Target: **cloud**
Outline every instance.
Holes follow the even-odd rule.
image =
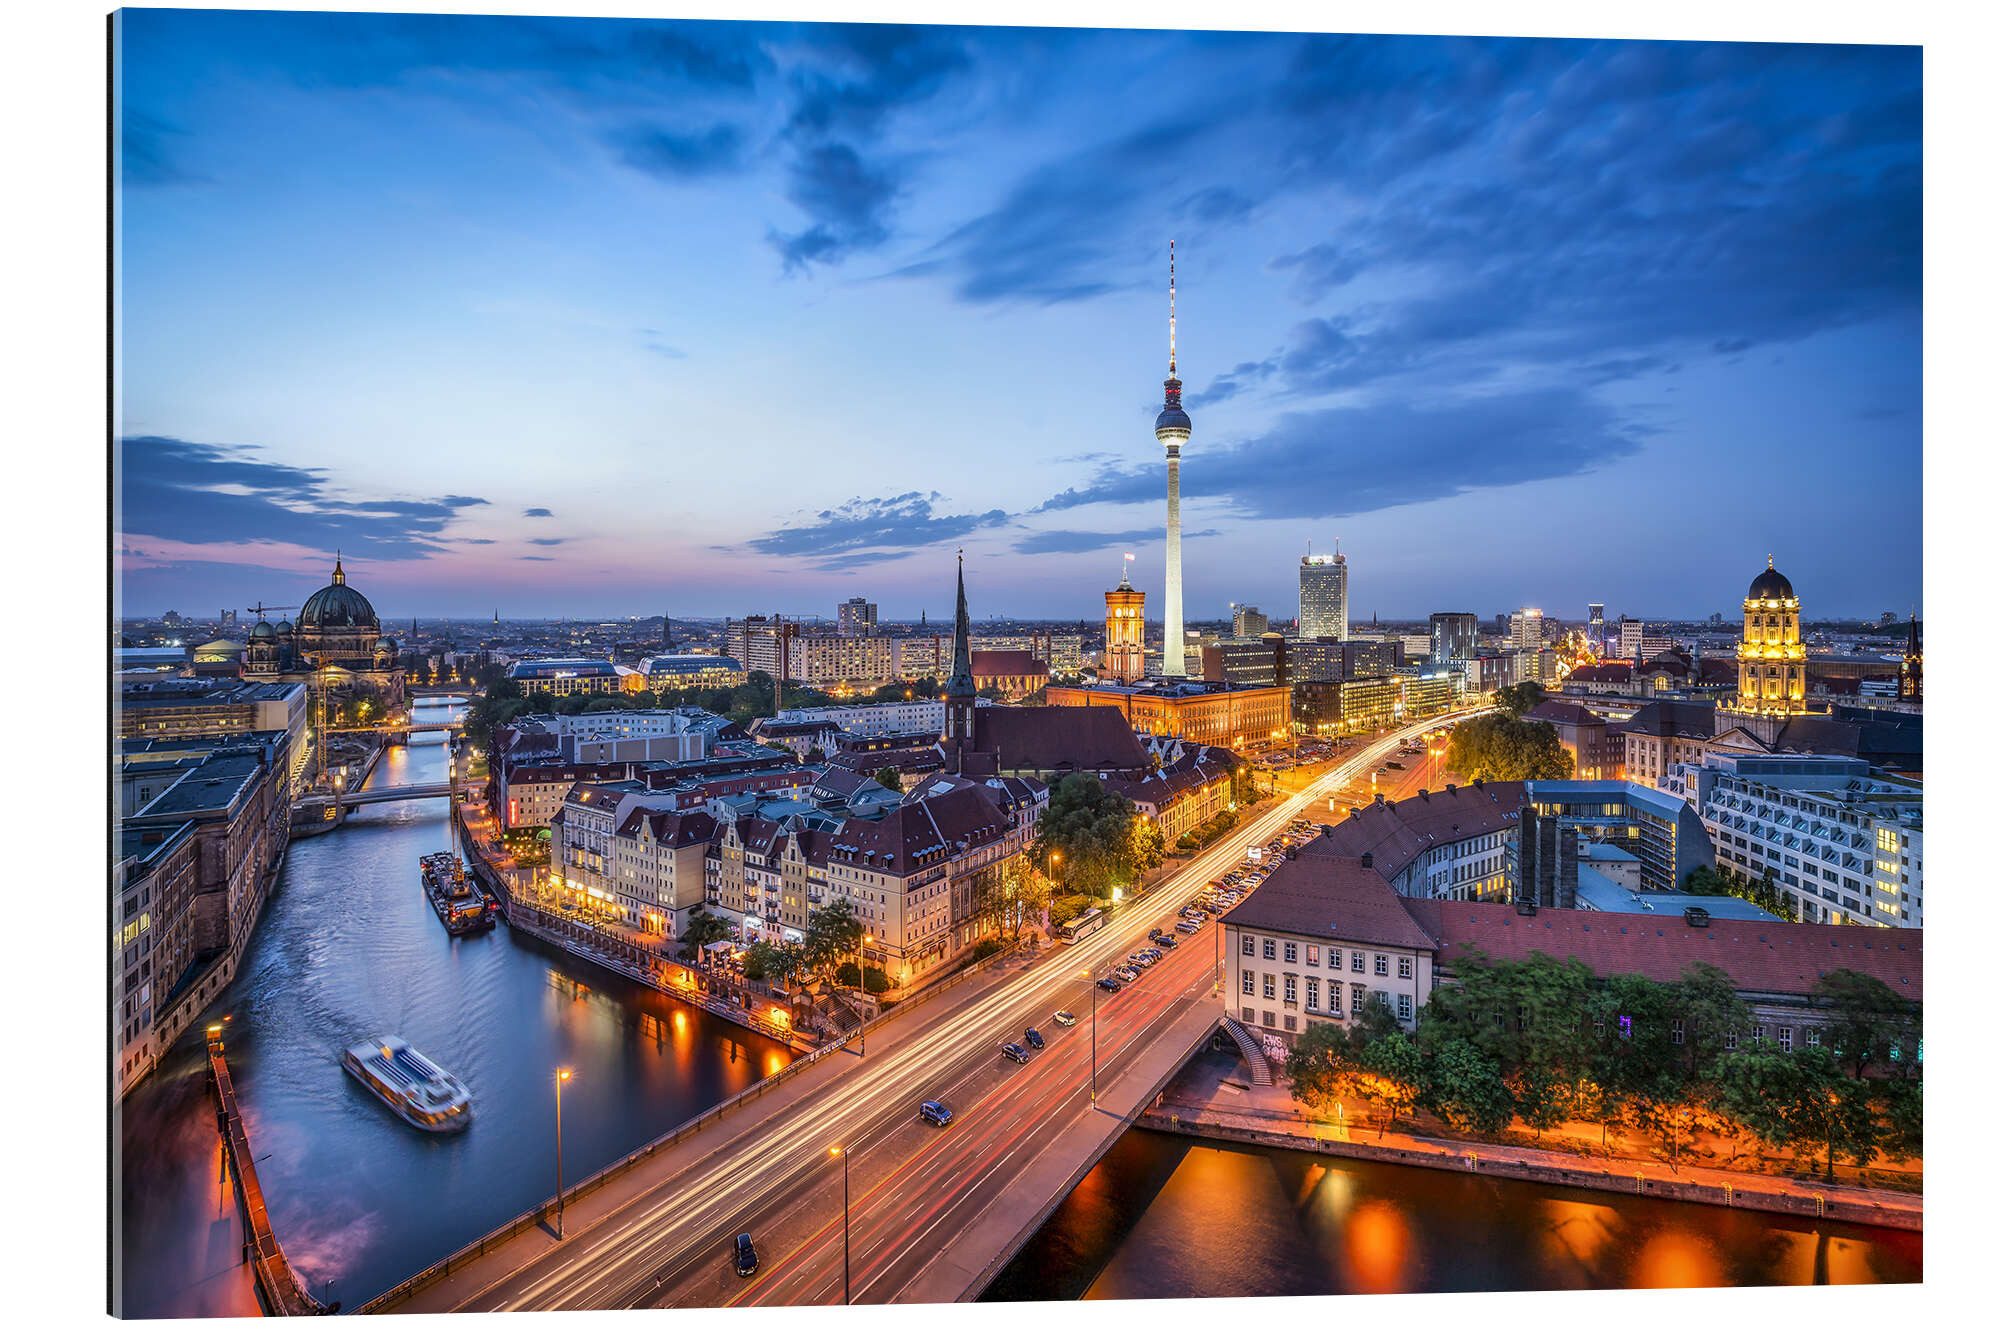
[[[686,351],[665,341],[659,330],[650,328],[640,329],[641,344],[644,349],[669,360],[684,360],[688,355]]]
[[[1634,454],[1650,431],[1616,417],[1605,405],[1574,389],[1550,389],[1503,393],[1417,406],[1396,402],[1285,413],[1266,434],[1204,453],[1199,467],[1187,466],[1181,476],[1184,497],[1224,501],[1235,513],[1253,518],[1337,517],[1371,512],[1467,493],[1580,474]],[[1092,504],[1155,504],[1164,492],[1164,464],[1134,469],[1104,469],[1083,486],[1067,489],[1031,512],[1056,512]]]
[[[808,557],[823,560],[838,557],[842,564],[866,563],[896,557],[911,550],[962,537],[980,529],[997,526],[1009,520],[1005,511],[996,509],[977,514],[938,514],[933,508],[940,495],[913,491],[892,497],[851,500],[840,506],[817,512],[809,522],[788,526],[745,543],[746,548],[764,555]]]
[[[553,514],[550,509],[543,507],[531,507],[523,510],[523,516],[533,518],[552,518]]]
[[[870,165],[847,143],[829,143],[801,150],[792,163],[787,197],[816,222],[806,230],[791,235],[773,231],[771,242],[781,255],[786,272],[796,272],[818,263],[838,263],[856,250],[879,246],[888,236],[887,213],[902,187],[893,172],[879,165]]]
[[[623,130],[608,137],[623,163],[645,173],[670,181],[701,178],[731,172],[743,166],[741,133],[733,124],[719,123],[702,132],[684,133],[656,126]]]
[[[120,439],[115,468],[120,500],[117,524],[121,533],[184,542],[215,542],[219,535],[238,543],[277,542],[383,560],[417,559],[444,548],[447,528],[466,510],[487,505],[483,498],[453,495],[429,499],[357,499],[335,493],[324,470],[263,461],[256,447],[197,443],[169,437],[147,436]]]
[[[1095,532],[1072,530],[1048,530],[1031,533],[1017,540],[1013,548],[1017,554],[1088,553],[1118,547],[1128,547],[1164,540],[1164,527],[1156,526],[1117,532]],[[1217,529],[1183,532],[1183,541],[1220,535]]]
[[[560,537],[537,537],[528,539],[529,544],[547,547],[557,546],[565,543],[569,539]]]
[[[177,142],[187,137],[186,131],[162,119],[125,106],[120,112],[119,159],[121,184],[130,187],[157,187],[208,184],[210,179],[183,165],[176,151]]]
[[[1197,408],[1228,400],[1248,388],[1266,381],[1279,369],[1278,359],[1273,357],[1257,362],[1242,362],[1213,380],[1205,390],[1187,395],[1185,401],[1188,408]]]
[[[518,560],[538,562],[552,562],[556,557],[538,555],[524,554],[516,557]]]

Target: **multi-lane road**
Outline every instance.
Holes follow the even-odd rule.
[[[684,1150],[634,1169],[658,1178],[626,1186],[587,1216],[573,1209],[566,1240],[512,1244],[399,1308],[485,1310],[957,1299],[1015,1237],[1109,1141],[1152,1084],[1136,1085],[1163,1057],[1176,1062],[1222,1010],[1215,992],[1219,925],[1208,924],[1116,995],[1098,992],[1091,983],[1174,917],[1207,884],[1301,815],[1325,821],[1328,795],[1373,771],[1404,739],[1438,723],[1435,719],[1361,746],[1299,793],[1272,802],[1089,937],[922,1004],[871,1033],[865,1057],[835,1056],[846,1067],[804,1072],[791,1095],[772,1097],[770,1110],[719,1123]],[[762,1265],[748,1280],[733,1271],[731,1239],[744,1230],[754,1234]],[[997,1049],[1033,1025],[1048,1042],[1025,1066],[1010,1062]],[[926,1098],[943,1099],[955,1114],[942,1130],[917,1118]],[[1099,1105],[1092,1104],[1093,1028]],[[1077,1015],[1074,1027],[1054,1022],[1058,1009]]]

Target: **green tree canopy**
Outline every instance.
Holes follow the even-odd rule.
[[[1541,684],[1533,681],[1527,681],[1503,687],[1496,691],[1494,697],[1495,704],[1507,717],[1518,720],[1546,700],[1546,692]]]
[[[1918,1006],[1877,978],[1849,969],[1836,969],[1817,981],[1812,1001],[1828,1018],[1821,1040],[1852,1077],[1860,1078],[1871,1072],[1909,1076],[1915,1073],[1921,1032]]]
[[[1561,745],[1554,727],[1547,722],[1522,720],[1499,712],[1464,720],[1452,729],[1446,757],[1446,767],[1469,780],[1513,781],[1569,778],[1573,774],[1574,759]]]
[[[1059,879],[1065,891],[1107,897],[1112,886],[1133,880],[1148,849],[1135,841],[1134,827],[1139,821],[1131,800],[1105,789],[1094,773],[1066,775],[1055,787],[1039,824],[1032,856],[1038,868]],[[1060,853],[1060,864],[1051,858]]]
[[[901,773],[895,767],[885,766],[876,771],[873,778],[878,784],[894,792],[902,792],[904,788]]]

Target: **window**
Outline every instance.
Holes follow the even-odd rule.
[[[1262,957],[1267,960],[1276,960],[1276,940],[1267,937],[1262,942]]]
[[[1386,955],[1376,954],[1374,958],[1374,975],[1387,977],[1388,973],[1388,959]]]
[[[1328,986],[1327,995],[1328,1002],[1327,1006],[1328,1012],[1335,1016],[1340,1016],[1342,1012],[1342,988],[1338,982],[1330,982]]]
[[[1297,1015],[1287,1013],[1283,1019],[1283,1025],[1286,1031],[1297,1031]]]
[[[1365,985],[1353,982],[1350,986],[1350,1002],[1351,1012],[1357,1017],[1366,1001],[1367,989]]]
[[[1360,950],[1350,951],[1350,970],[1356,974],[1364,973],[1366,969],[1365,956]]]
[[[1320,1008],[1320,980],[1315,977],[1308,977],[1306,981],[1305,994],[1306,1009],[1317,1012]]]
[[[1685,1025],[1683,1020],[1676,1018],[1671,1022],[1670,1037],[1672,1044],[1679,1045],[1684,1044],[1685,1038]]]
[[[1255,938],[1246,934],[1242,937],[1241,950],[1242,955],[1246,957],[1255,957]]]
[[[1274,999],[1276,995],[1276,978],[1274,974],[1264,974],[1262,981],[1262,994],[1264,999]]]
[[[1397,1015],[1400,1020],[1407,1022],[1413,1018],[1413,999],[1408,993],[1399,993],[1396,997],[1396,1005]]]
[[[1241,1015],[1244,1022],[1254,1024],[1256,1020],[1256,1010],[1251,1006],[1246,1005],[1241,1008]]]
[[[1413,959],[1406,957],[1398,957],[1397,962],[1397,976],[1402,979],[1413,979]]]
[[[1289,964],[1296,964],[1298,960],[1298,945],[1292,941],[1285,941],[1283,948],[1284,961]]]
[[[1820,1029],[1815,1028],[1807,1029],[1806,1036],[1806,1042],[1809,1047],[1817,1047],[1820,1045],[1821,1037]]]
[[[1296,1006],[1298,995],[1298,980],[1295,975],[1287,974],[1284,978],[1284,1001],[1287,1006]]]
[[[1321,950],[1319,945],[1308,945],[1306,949],[1306,965],[1313,967],[1321,966]]]
[[[1793,1048],[1793,1029],[1789,1026],[1780,1026],[1778,1030],[1778,1040],[1781,1051],[1789,1054]]]
[[[1253,971],[1246,970],[1241,973],[1241,992],[1246,995],[1253,995],[1255,991],[1255,975]]]
[[[1737,1034],[1730,1032],[1725,1034],[1723,1043],[1726,1051],[1734,1051],[1737,1047]]]
[[[1761,1024],[1753,1025],[1752,1036],[1752,1040],[1757,1041],[1765,1040],[1767,1031],[1765,1026]]]

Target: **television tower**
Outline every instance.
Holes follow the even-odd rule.
[[[1191,422],[1181,405],[1182,381],[1177,377],[1175,241],[1169,240],[1169,375],[1165,382],[1165,403],[1156,421],[1155,436],[1165,448],[1167,471],[1167,526],[1162,675],[1170,680],[1184,677],[1184,645],[1179,469],[1181,447],[1191,435]]]

